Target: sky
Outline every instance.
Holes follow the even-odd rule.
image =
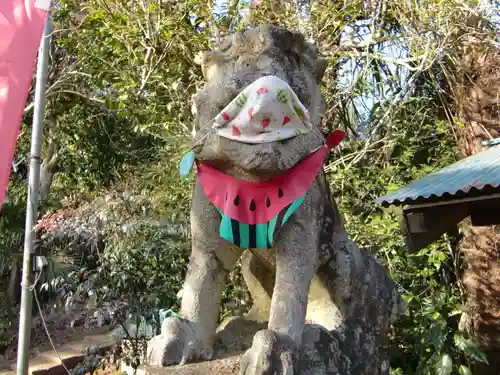
[[[376,100],[380,100],[381,94],[375,88],[373,84],[374,89],[372,93],[366,93],[354,99],[354,104],[360,116],[359,121],[363,123],[369,120],[368,116]],[[360,67],[356,67],[356,59],[346,59],[346,62],[340,67],[338,84],[340,89],[349,87],[358,77],[360,73]],[[378,53],[391,58],[404,58],[409,57],[406,49],[401,46],[394,43],[386,43],[378,46]],[[492,2],[492,0],[480,0],[483,7],[488,10],[489,15],[493,21],[500,25],[500,6],[498,2]],[[388,62],[387,67],[392,75],[401,78],[400,85],[404,83],[409,75],[409,71],[399,65]],[[366,41],[371,35],[368,27],[360,27],[362,35],[353,35],[351,40],[355,43]],[[214,12],[220,14],[227,5],[229,0],[215,0]],[[390,100],[393,94],[389,85],[383,85],[383,89],[385,98]],[[341,43],[346,39],[349,32],[349,27],[346,27],[341,36]],[[368,82],[374,82],[374,78],[369,76],[366,78]],[[250,0],[241,1],[248,4]],[[496,4],[496,8],[491,4]]]

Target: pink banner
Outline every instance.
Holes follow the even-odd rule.
[[[35,6],[35,3],[40,4],[40,0],[0,0],[0,211],[2,205],[9,178],[12,160],[14,155],[16,140],[18,135],[38,50],[42,36],[47,12]]]

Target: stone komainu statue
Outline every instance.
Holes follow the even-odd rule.
[[[319,56],[315,47],[305,41],[302,35],[270,24],[229,35],[216,50],[204,53],[200,61],[207,84],[194,96],[195,130],[193,149],[198,169],[198,177],[193,191],[191,214],[192,249],[179,318],[168,318],[163,322],[161,334],[148,343],[147,360],[150,366],[168,366],[212,358],[222,291],[229,272],[241,257],[243,275],[253,299],[253,307],[243,319],[269,322],[266,328],[254,334],[252,346],[241,356],[240,373],[246,375],[283,374],[388,374],[390,365],[378,349],[391,323],[406,308],[385,270],[366,250],[358,248],[349,238],[338,209],[332,197],[320,163],[311,161],[324,144],[319,126],[324,109],[319,84],[325,71],[325,60]],[[264,201],[247,197],[258,192],[247,192],[245,186],[263,186],[267,209],[284,196],[288,201],[271,214],[257,206]],[[270,86],[251,91],[262,82],[267,82]],[[288,123],[292,124],[293,132],[283,132]],[[274,137],[274,141],[263,141],[263,137]],[[247,205],[242,211],[232,206]],[[243,221],[266,217],[264,221]],[[244,185],[243,179],[256,185]],[[237,139],[246,136],[246,143]],[[277,189],[268,194],[267,189]]]

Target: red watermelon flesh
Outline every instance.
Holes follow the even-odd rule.
[[[329,146],[325,145],[313,153],[280,176],[265,182],[254,182],[237,179],[206,164],[197,162],[198,178],[204,192],[212,203],[218,208],[223,211],[225,215],[244,224],[264,224],[276,217],[282,209],[306,193],[322,167],[329,150]]]
[[[327,146],[331,149],[337,146],[343,140],[345,136],[345,132],[337,129],[330,133],[327,137],[325,141]]]

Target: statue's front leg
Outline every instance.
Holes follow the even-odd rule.
[[[276,280],[271,303],[271,309],[268,330],[259,331],[254,337],[252,347],[243,355],[240,365],[242,375],[257,375],[274,374],[293,375],[298,351],[301,345],[302,335],[304,328],[309,286],[318,266],[317,245],[319,231],[315,230],[313,215],[301,216],[307,212],[307,208],[297,211],[297,219],[288,223],[289,227],[280,234],[282,240],[275,246],[276,256]]]
[[[185,363],[195,360],[207,360],[211,358],[213,351],[212,347],[216,331],[221,298],[221,290],[224,286],[228,275],[240,255],[239,251],[218,236],[220,218],[216,210],[208,201],[197,184],[193,196],[191,219],[192,249],[187,275],[184,283],[180,314],[180,318],[172,317],[165,319],[161,328],[161,334],[155,337],[148,343],[147,358],[148,363],[155,366],[165,366]]]

